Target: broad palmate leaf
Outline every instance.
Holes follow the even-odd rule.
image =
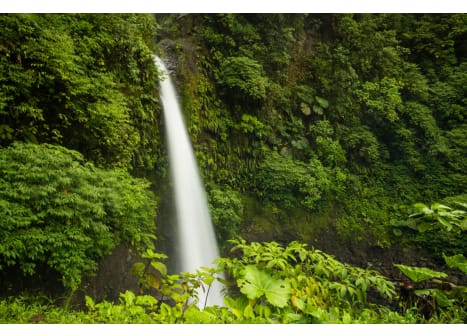
[[[258,269],[256,266],[250,265],[245,267],[245,277],[240,289],[242,293],[246,295],[251,300],[259,298],[264,295],[269,303],[278,307],[283,307],[287,305],[290,295],[290,286],[287,281],[273,278],[267,273]]]
[[[465,258],[462,254],[458,254],[453,256],[447,256],[443,254],[444,259],[447,265],[452,268],[456,267],[462,271],[463,273],[467,274],[467,258]]]
[[[419,282],[430,279],[435,278],[446,278],[447,274],[443,272],[440,272],[429,269],[424,267],[420,267],[408,266],[400,264],[395,264],[393,265],[400,269],[408,278],[415,282]]]

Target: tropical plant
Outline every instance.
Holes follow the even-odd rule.
[[[231,241],[234,245],[231,251],[240,256],[232,258],[221,258],[218,262],[220,269],[235,280],[230,289],[233,294],[225,300],[227,306],[235,316],[257,322],[304,323],[328,322],[337,323],[349,323],[359,319],[359,314],[364,311],[368,312],[370,307],[374,308],[367,321],[378,318],[379,308],[369,302],[368,293],[372,288],[382,296],[389,300],[395,297],[395,288],[393,283],[374,271],[360,269],[337,261],[333,257],[315,249],[307,250],[306,245],[294,241],[284,248],[276,242],[254,243],[247,243],[242,238]]]
[[[216,186],[208,189],[209,207],[210,212],[217,236],[217,240],[221,245],[225,245],[228,240],[234,238],[238,231],[239,226],[242,220],[243,212],[243,205],[238,193],[229,188],[221,188]]]
[[[467,258],[465,258],[465,256],[461,254],[456,254],[458,255],[449,256],[443,255],[445,261],[447,265],[451,268],[457,268],[463,272],[463,273],[467,274]]]
[[[399,264],[395,264],[395,266],[402,272],[411,280],[415,282],[419,282],[434,278],[445,278],[449,275],[443,272],[434,271],[430,269],[423,267],[418,267],[410,266]]]
[[[157,71],[153,61],[155,23],[153,15],[141,14],[104,15],[100,14],[1,14],[0,23],[3,28],[0,34],[0,48],[2,55],[0,62],[0,144],[4,146],[15,141],[48,142],[80,151],[88,160],[100,165],[119,167],[126,169],[153,169],[159,156],[159,129],[155,127],[160,107],[153,97],[157,95]]]
[[[455,209],[439,203],[435,203],[430,206],[428,206],[422,203],[416,203],[414,206],[415,212],[410,215],[408,223],[409,227],[413,228],[421,232],[438,229],[449,231],[461,232],[467,230],[467,218],[465,210]],[[467,204],[459,203],[457,204],[466,210]]]
[[[429,206],[422,203],[417,203],[413,205],[411,212],[407,219],[401,223],[400,227],[402,230],[405,226],[408,234],[408,241],[416,242],[420,246],[427,250],[439,262],[443,262],[443,257],[445,254],[452,255],[465,253],[466,241],[462,238],[467,226],[465,195],[462,194],[444,199],[442,204],[437,202]]]
[[[439,318],[442,322],[447,316],[455,316],[454,311],[458,315],[457,319],[464,320],[467,318],[467,311],[463,308],[467,300],[467,287],[440,280],[442,278],[447,278],[449,275],[443,272],[435,271],[425,267],[417,267],[398,264],[394,264],[400,271],[412,281],[418,284],[429,281],[427,285],[417,288],[404,280],[401,284],[401,288],[406,290],[405,295],[400,301],[404,309],[411,309],[415,306],[420,314],[426,320],[435,319]],[[465,258],[461,255],[457,255],[450,257],[445,257],[447,264],[451,267],[465,268]]]
[[[218,80],[221,85],[226,88],[233,97],[237,97],[240,101],[251,102],[255,103],[264,100],[266,97],[267,77],[263,77],[263,70],[261,64],[250,58],[241,56],[242,57],[228,57],[221,65],[219,78]]]
[[[0,228],[0,269],[16,268],[26,275],[31,275],[49,270],[57,271],[66,287],[76,289],[83,276],[93,274],[101,257],[110,253],[117,244],[124,242],[132,244],[136,247],[153,246],[154,233],[155,199],[149,189],[149,182],[134,178],[124,171],[99,169],[84,160],[81,154],[59,146],[15,143],[9,147],[0,149]]]
[[[295,160],[290,157],[280,154],[274,151],[267,151],[265,158],[257,167],[254,178],[255,187],[257,195],[261,199],[272,201],[286,209],[298,207],[303,207],[309,210],[316,209],[317,206],[331,188],[330,171],[324,167],[319,160],[312,159],[307,163]]]

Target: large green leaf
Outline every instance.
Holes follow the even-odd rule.
[[[400,264],[394,264],[394,266],[395,266],[401,270],[409,279],[415,282],[419,282],[430,279],[435,278],[445,278],[449,275],[445,274],[447,273],[435,271],[424,267],[420,267],[408,266]]]
[[[329,106],[329,102],[325,99],[317,96],[315,97],[318,104],[323,108],[327,108]]]
[[[447,297],[446,294],[441,291],[437,289],[423,289],[421,290],[417,290],[416,289],[415,294],[419,296],[423,295],[428,296],[433,296],[436,300],[437,304],[441,307],[448,307],[453,305],[452,300]]]
[[[466,258],[461,254],[456,254],[458,255],[451,256],[449,257],[445,255],[443,255],[445,261],[448,266],[452,268],[455,267],[459,269],[466,274],[467,274],[467,258]]]
[[[265,296],[268,302],[274,306],[281,307],[286,306],[291,293],[289,282],[282,280],[273,278],[267,273],[258,269],[256,266],[250,265],[245,267],[245,277],[240,289],[242,293],[246,295],[251,300],[253,300]]]
[[[157,261],[151,261],[151,266],[155,269],[163,276],[167,275],[167,269],[166,265],[161,262]]]

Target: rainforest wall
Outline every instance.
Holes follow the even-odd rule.
[[[326,246],[324,240],[333,240],[335,245],[362,244],[383,249],[404,241],[427,250],[436,258],[445,250],[452,254],[465,251],[465,242],[457,231],[430,231],[422,236],[405,224],[415,202],[440,202],[452,206],[466,203],[466,161],[467,16],[463,14],[127,14],[98,15],[87,14],[12,14],[0,16],[0,150],[5,160],[23,162],[25,149],[33,156],[45,148],[61,147],[56,153],[96,171],[121,172],[120,177],[127,182],[154,194],[129,206],[122,206],[118,198],[102,199],[106,213],[118,213],[107,226],[115,235],[102,250],[85,244],[86,256],[97,260],[119,241],[140,242],[142,233],[151,234],[164,223],[158,221],[150,228],[155,216],[139,203],[161,205],[156,200],[166,196],[167,161],[158,93],[158,74],[153,62],[153,53],[160,54],[166,61],[176,82],[189,131],[208,193],[211,212],[221,246],[229,239],[240,236],[250,240],[302,241]],[[47,263],[48,253],[10,255],[1,250],[2,267],[13,267],[21,261]],[[31,209],[28,226],[13,220],[2,222],[4,232],[16,232],[28,227],[41,228],[47,223]],[[34,210],[35,199],[27,200],[11,192],[2,194],[2,199]],[[142,217],[124,227],[125,215],[139,207],[145,211]],[[52,197],[54,192],[68,195],[70,186],[63,184],[43,194]],[[2,178],[2,183],[12,190],[18,181]],[[31,177],[24,191],[31,185],[49,182]],[[39,146],[35,149],[19,147],[18,143]],[[150,181],[151,187],[145,187],[141,179]],[[9,207],[1,206],[5,219]],[[41,163],[42,167],[60,167],[47,163]],[[11,238],[10,233],[2,236],[5,242]],[[116,198],[117,188],[109,193]],[[14,169],[5,163],[5,171]]]
[[[313,242],[324,231],[337,231],[336,239],[353,243],[360,241],[373,246],[387,247],[411,234],[403,228],[413,203],[458,200],[465,202],[466,102],[466,15],[395,14],[255,14],[180,15],[155,15],[161,28],[157,39],[167,58],[171,60],[177,78],[186,117],[212,201],[216,206],[215,213],[221,241],[240,233],[253,239],[298,240]],[[222,218],[222,213],[233,212],[238,215]]]
[[[16,14],[0,15],[0,148],[0,261],[2,293],[32,287],[52,287],[56,294],[61,285],[75,290],[85,277],[95,275],[100,261],[120,244],[132,245],[135,251],[154,246],[157,199],[153,193],[160,187],[155,176],[163,176],[164,166],[156,163],[162,161],[160,133],[160,108],[157,94],[158,74],[153,62],[157,25],[152,15]]]

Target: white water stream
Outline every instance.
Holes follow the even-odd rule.
[[[202,266],[213,267],[212,263],[219,255],[218,248],[205,194],[192,147],[184,122],[181,109],[178,102],[176,91],[164,64],[159,58],[155,57],[156,66],[165,75],[160,84],[160,95],[163,109],[169,152],[169,164],[175,195],[175,204],[177,219],[177,232],[176,243],[178,271],[194,273]],[[216,280],[209,290],[206,301],[206,293],[202,289],[198,289],[199,302],[198,307],[217,305],[223,306],[223,297],[221,293],[222,285]]]

